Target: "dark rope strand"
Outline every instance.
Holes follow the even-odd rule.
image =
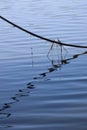
[[[62,45],[67,46],[81,48],[87,48],[87,46],[83,46],[70,44],[62,43],[61,41],[57,41],[46,38],[31,32],[17,25],[5,18],[1,16],[0,17],[0,18],[8,23],[21,30],[31,35],[41,39],[49,42],[58,44],[62,46]]]

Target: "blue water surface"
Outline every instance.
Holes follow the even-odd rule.
[[[0,19],[0,130],[46,130],[87,130],[87,49],[67,47],[62,47],[62,52],[60,46],[42,40],[32,36],[22,31]],[[53,40],[60,40],[65,43],[87,46],[87,28],[87,0],[72,0],[68,1],[64,0],[19,0],[0,0],[0,16],[2,16],[30,31]]]

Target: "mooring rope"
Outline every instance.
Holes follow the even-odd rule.
[[[33,36],[41,39],[52,43],[55,43],[61,46],[67,46],[72,47],[83,48],[87,48],[87,46],[83,46],[71,44],[64,43],[59,40],[58,41],[52,40],[47,38],[34,33],[25,29],[20,26],[19,26],[16,24],[1,16],[0,17],[0,18],[8,23],[21,30]]]

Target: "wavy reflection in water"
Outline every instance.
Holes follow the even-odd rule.
[[[11,97],[8,103],[4,103],[0,109],[0,119],[10,118],[9,117],[13,114],[11,113],[6,112],[6,110],[14,106],[12,105],[20,101],[21,99],[21,97],[28,96],[29,96],[30,92],[30,90],[35,88],[35,84],[36,83],[30,82],[28,83],[27,84],[27,85],[25,89],[19,89],[18,92],[19,93],[17,93]],[[48,68],[49,69],[45,72],[40,73],[39,76],[35,77],[33,77],[33,80],[37,80],[40,79],[51,80],[46,78],[48,74],[53,72],[56,71],[63,66],[63,65],[68,64],[72,61],[70,60],[73,60],[77,58],[82,55],[87,54],[87,51],[85,51],[85,52],[77,54],[74,54],[71,58],[67,58],[63,59],[63,56],[59,56],[61,57],[61,58],[59,62],[57,63],[54,62],[56,61],[52,59],[52,61],[49,57],[49,61],[51,62],[52,67]],[[7,128],[12,126],[6,125],[8,126],[0,126],[1,128],[3,127]],[[62,53],[60,54],[62,55]]]
[[[59,63],[55,63],[55,60],[52,59],[52,61],[49,57],[50,63],[51,61],[52,67],[47,69],[49,70],[40,74],[40,77],[34,77],[34,79],[40,79],[46,77],[48,73],[50,73],[54,71],[56,71],[62,67],[63,65],[68,64],[72,61],[70,60],[73,60],[77,58],[82,55],[87,54],[87,51],[77,54],[75,54],[70,58],[63,59],[63,56],[61,52],[62,57],[61,55],[60,57],[62,58],[57,62]]]
[[[33,89],[34,87],[34,85],[30,82],[26,85],[28,86],[24,89],[20,89],[19,88],[18,93],[16,93],[13,97],[9,98],[13,101],[9,101],[8,103],[4,103],[1,109],[0,110],[0,119],[2,119],[10,117],[12,114],[10,113],[3,112],[5,111],[11,107],[14,103],[19,102],[21,97],[28,96],[29,96],[30,90],[28,89]]]

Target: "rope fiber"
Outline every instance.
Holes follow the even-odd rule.
[[[55,43],[61,46],[66,46],[80,48],[87,48],[87,46],[84,46],[71,44],[64,43],[59,40],[58,41],[52,40],[47,38],[34,33],[25,29],[20,26],[19,26],[16,24],[1,16],[0,17],[0,18],[8,23],[21,30],[33,36],[41,39],[52,43]]]

